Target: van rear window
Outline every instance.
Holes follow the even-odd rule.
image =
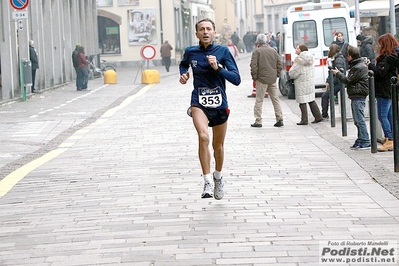
[[[294,48],[299,44],[300,44],[304,43],[309,49],[317,47],[318,45],[317,31],[316,22],[313,20],[308,20],[306,21],[298,21],[293,23],[293,35],[292,33],[293,38],[293,42]]]
[[[341,32],[343,33],[345,42],[348,42],[348,29],[345,18],[341,17],[336,17],[338,18],[332,18],[324,19],[322,23],[323,27],[324,39],[324,44],[329,47],[330,45],[334,40],[334,34],[337,32]]]

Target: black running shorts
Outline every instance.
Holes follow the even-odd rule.
[[[207,117],[209,122],[208,121],[208,126],[211,127],[217,126],[225,123],[228,119],[230,112],[229,108],[222,109],[210,108],[206,108],[197,106],[193,106],[201,109]]]

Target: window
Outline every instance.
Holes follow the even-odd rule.
[[[264,33],[265,32],[264,27],[264,23],[262,22],[256,22],[256,28],[257,32],[262,33]]]
[[[329,47],[330,45],[334,40],[334,34],[337,32],[342,32],[344,35],[344,40],[348,41],[348,31],[346,21],[345,19],[341,17],[342,18],[334,18],[324,19],[323,22],[324,43],[324,44]]]
[[[119,24],[112,20],[108,18],[100,16],[98,16],[98,21],[99,53],[102,54],[120,54],[120,35]]]
[[[302,21],[294,22],[293,27],[293,40],[294,47],[295,49],[298,44],[304,43],[309,49],[317,47],[318,45],[317,31],[316,22],[313,20],[310,20],[306,21]]]

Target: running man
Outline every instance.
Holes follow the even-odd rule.
[[[191,114],[194,126],[198,134],[199,146],[198,152],[204,180],[204,188],[201,198],[209,198],[213,197],[218,200],[222,199],[224,195],[224,186],[222,178],[222,169],[224,161],[224,142],[227,129],[227,122],[230,111],[228,105],[226,90],[226,80],[237,86],[240,84],[241,80],[239,72],[234,58],[227,47],[212,43],[216,34],[215,27],[215,23],[211,20],[207,18],[201,20],[195,25],[196,29],[196,36],[199,40],[199,45],[187,47],[182,60],[179,66],[181,76],[179,80],[180,84],[186,84],[190,77],[189,69],[191,65],[194,80],[193,83],[194,87],[191,97]],[[212,128],[213,135],[212,144],[214,150],[215,166],[215,170],[211,177],[211,154],[209,146],[211,140],[209,135],[208,126]]]

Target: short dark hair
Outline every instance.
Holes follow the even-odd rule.
[[[352,57],[352,59],[355,59],[360,58],[360,52],[358,48],[351,45],[348,45],[348,55]]]
[[[214,31],[215,29],[215,24],[212,20],[208,18],[205,18],[201,20],[196,23],[195,26],[196,31],[198,31],[198,25],[203,22],[210,22],[212,25]]]

